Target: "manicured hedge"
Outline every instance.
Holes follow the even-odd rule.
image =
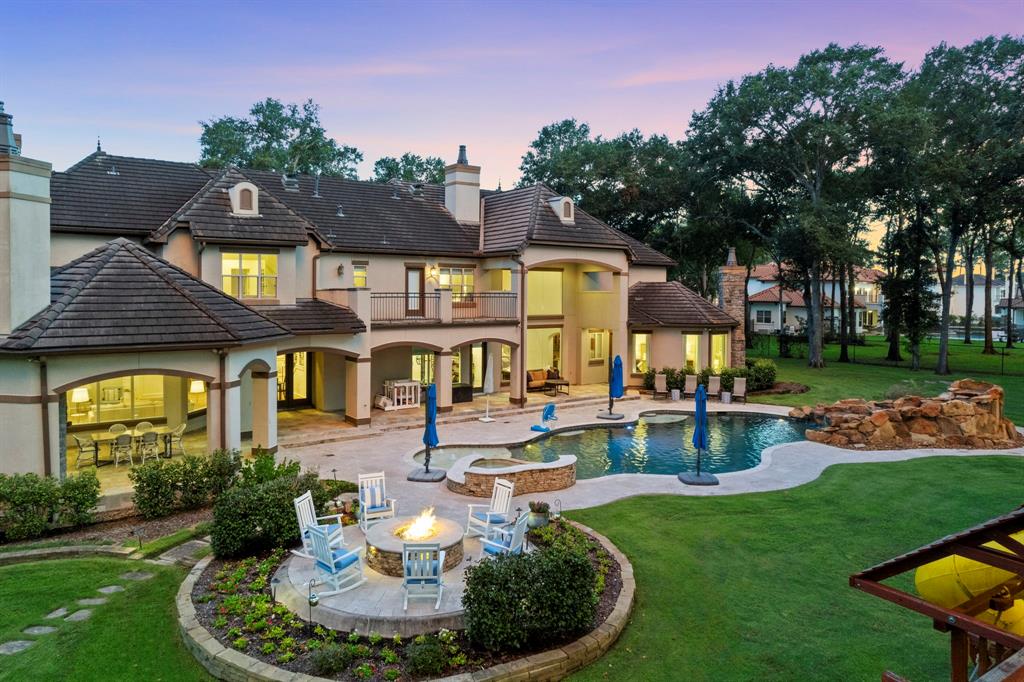
[[[81,525],[92,521],[92,512],[98,502],[100,485],[93,471],[87,470],[76,476],[68,477],[62,481],[52,477],[41,477],[35,474],[0,475],[0,533],[7,542],[35,538],[54,528]]]
[[[709,376],[721,376],[721,387],[723,391],[732,391],[735,377],[747,377],[747,391],[755,391],[771,388],[775,383],[777,371],[775,363],[766,357],[746,361],[746,366],[741,368],[725,367],[714,373],[710,368],[706,368],[698,374],[698,382],[707,386]],[[648,390],[653,390],[655,383],[655,374],[660,372],[666,375],[667,389],[683,390],[687,369],[663,368],[658,370],[651,368],[644,374],[643,387]]]
[[[206,505],[215,497],[232,486],[237,479],[240,466],[240,453],[236,451],[217,450],[208,457],[188,456],[170,461],[158,460],[132,468],[128,473],[134,487],[133,501],[140,514],[147,519],[163,517],[181,509],[194,509]]]

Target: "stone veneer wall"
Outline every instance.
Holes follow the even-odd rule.
[[[719,307],[739,322],[738,326],[734,328],[731,334],[730,363],[732,367],[745,367],[745,342],[746,306],[745,299],[747,270],[745,266],[736,265],[734,249],[730,249],[729,259],[726,265],[719,268]]]
[[[896,399],[870,402],[860,399],[841,400],[831,405],[795,408],[789,412],[791,417],[810,418],[823,425],[822,429],[807,429],[806,436],[809,440],[839,447],[883,449],[897,449],[921,447],[950,448],[1010,448],[1024,445],[1024,438],[1016,430],[1013,423],[1003,416],[1004,392],[1002,388],[990,383],[965,379],[951,383],[948,391],[934,398],[911,396]]]
[[[483,473],[471,470],[464,471],[464,482],[455,481],[451,477],[447,478],[447,486],[451,491],[464,495],[485,498],[491,497],[495,478],[501,478],[514,483],[516,495],[560,490],[568,488],[576,483],[576,466],[574,462],[565,466],[528,469],[510,472],[496,468],[492,473]]]

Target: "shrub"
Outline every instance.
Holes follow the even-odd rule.
[[[144,518],[149,519],[157,518],[169,515],[174,511],[177,499],[176,468],[166,464],[161,459],[132,468],[128,474],[134,486],[133,501],[137,510]]]
[[[354,660],[348,649],[334,642],[324,644],[310,654],[310,662],[313,672],[317,675],[322,676],[333,677],[346,670]]]
[[[48,529],[55,509],[59,501],[60,490],[58,482],[50,477],[42,477],[31,473],[8,476],[0,475],[0,527],[6,539],[12,541],[38,537]]]
[[[656,370],[653,368],[648,368],[643,375],[642,386],[646,390],[653,390],[655,387],[655,380]]]
[[[777,374],[777,366],[771,359],[765,358],[760,358],[752,360],[747,360],[748,391],[753,391],[770,389],[774,386]]]
[[[253,458],[242,465],[241,472],[241,481],[243,485],[254,485],[268,482],[283,477],[294,477],[299,475],[302,467],[298,461],[284,459],[281,463],[277,463],[273,453],[254,447]]]
[[[58,524],[74,526],[90,523],[93,518],[93,511],[99,501],[100,484],[94,470],[86,470],[75,476],[66,478],[60,486],[59,499],[57,514]]]
[[[228,450],[218,449],[209,455],[207,462],[207,473],[211,495],[216,497],[233,485],[238,475],[241,465],[240,451],[236,450]]]
[[[478,564],[467,570],[465,591],[463,599],[468,636],[475,644],[491,650],[513,650],[560,640],[583,631],[592,625],[597,605],[595,570],[585,551],[570,550],[562,547],[554,547],[523,555],[504,555]]]
[[[550,509],[550,504],[544,501],[529,501],[529,507],[530,511],[534,513],[545,514],[549,513]]]
[[[177,506],[186,509],[196,509],[206,504],[210,498],[210,473],[208,462],[205,458],[187,455],[181,459],[172,462],[166,466],[170,470],[169,476],[173,480],[177,494]]]
[[[254,484],[239,483],[218,497],[215,503],[211,538],[213,551],[219,557],[229,557],[256,553],[271,548],[291,546],[300,539],[295,520],[293,499],[308,490],[312,491],[315,508],[322,514],[329,497],[314,472],[297,476],[288,476]]]
[[[444,646],[436,636],[429,635],[416,638],[406,649],[408,670],[415,675],[424,676],[437,676],[444,672],[447,665],[447,656]],[[482,562],[486,564],[491,562]]]

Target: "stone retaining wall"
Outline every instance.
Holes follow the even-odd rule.
[[[920,448],[1013,448],[1024,444],[1024,438],[1017,431],[1013,423],[1003,415],[1004,392],[1001,387],[988,383],[965,379],[951,383],[948,391],[934,398],[908,396],[893,400],[867,401],[860,399],[841,400],[831,405],[796,408],[789,412],[791,417],[810,418],[823,425],[821,429],[807,429],[806,436],[809,440],[839,447],[885,449]]]
[[[529,464],[507,470],[503,469],[482,470],[469,468],[465,471],[461,482],[449,476],[447,480],[447,488],[459,494],[476,497],[487,498],[491,496],[495,479],[500,478],[511,481],[515,487],[515,494],[520,495],[530,493],[547,492],[565,489],[574,485],[576,481],[576,466],[575,459],[572,463],[561,466],[529,468]]]
[[[608,539],[584,525],[572,522],[576,526],[596,538],[620,565],[622,586],[615,606],[605,621],[590,633],[561,647],[470,673],[464,673],[445,678],[440,682],[492,682],[518,680],[537,680],[542,682],[559,680],[601,658],[618,638],[628,621],[633,605],[636,587],[632,566],[626,557]],[[224,646],[198,622],[191,595],[194,585],[211,560],[211,556],[203,559],[194,567],[178,589],[177,602],[179,628],[186,647],[214,678],[234,682],[258,681],[263,682],[326,682],[322,678],[286,671]]]

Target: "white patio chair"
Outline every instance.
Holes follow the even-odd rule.
[[[354,589],[366,581],[361,554],[362,547],[351,549],[332,549],[326,530],[319,526],[309,526],[308,532],[313,552],[313,557],[316,570],[323,580],[332,590],[318,593],[320,597],[330,596]]]
[[[108,428],[108,432],[112,434],[117,435],[127,432],[127,427],[123,424],[119,423],[115,423]]]
[[[716,398],[720,397],[721,389],[721,376],[710,376],[707,388],[707,394],[708,398]]]
[[[441,550],[438,543],[403,544],[403,582],[402,586],[404,593],[403,609],[407,611],[409,599],[435,599],[434,610],[439,608],[443,592],[443,569],[446,553]]]
[[[660,396],[664,398],[669,398],[669,391],[667,385],[667,376],[663,373],[656,373],[654,379],[654,383],[653,398],[656,399]]]
[[[358,479],[359,503],[359,521],[361,529],[366,532],[372,524],[387,518],[394,518],[396,511],[396,499],[386,497],[386,490],[385,475],[383,471],[369,474],[359,474]]]
[[[140,440],[137,451],[141,458],[143,465],[149,459],[159,460],[160,454],[159,435],[155,432],[151,430],[143,433]]]
[[[683,390],[684,397],[690,397],[695,396],[697,388],[697,375],[685,375],[684,386],[684,392]]]
[[[134,451],[132,436],[126,432],[121,432],[115,439],[111,446],[112,453],[115,467],[121,463],[122,458],[127,458],[130,465],[134,465],[133,455]]]
[[[293,548],[292,553],[303,558],[312,558],[312,546],[309,529],[313,527],[322,529],[327,533],[329,544],[332,550],[342,548],[345,544],[341,514],[317,516],[310,490],[293,500],[302,543],[302,552]],[[320,523],[325,520],[329,523]]]
[[[95,466],[98,462],[98,456],[99,446],[93,438],[87,435],[80,437],[78,435],[70,434],[76,442],[78,452],[76,459],[76,468],[80,468],[83,460],[91,460],[91,464]]]
[[[514,483],[496,477],[494,485],[490,504],[469,504],[467,526],[465,534],[467,537],[475,533],[487,538],[491,533],[492,529],[509,524],[512,499],[514,491]]]
[[[143,421],[136,424],[135,429],[135,433],[141,435],[153,430],[154,427],[152,423],[148,421]]]
[[[184,422],[177,426],[169,433],[164,436],[167,440],[169,454],[173,455],[175,446],[177,446],[183,456],[188,454],[184,446],[184,441],[183,436],[188,424]]]
[[[745,403],[746,401],[747,389],[746,385],[747,381],[746,377],[735,377],[734,382],[732,396],[734,401],[741,400]]]
[[[522,554],[527,527],[528,515],[523,513],[511,527],[493,529],[491,536],[481,539],[482,548],[487,555],[516,554]]]

